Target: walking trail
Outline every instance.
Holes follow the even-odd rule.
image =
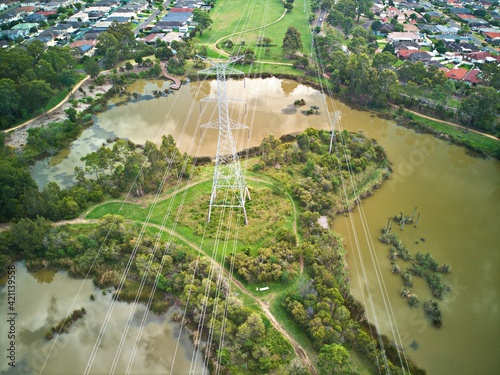
[[[498,140],[500,139],[498,138],[493,135],[478,131],[478,130],[473,129],[451,122],[443,120],[438,119],[433,117],[427,116],[418,112],[411,110],[405,108],[404,110],[411,113],[424,118],[437,122],[449,125],[465,130],[476,133],[491,139]],[[390,105],[396,109],[399,108],[395,105]]]

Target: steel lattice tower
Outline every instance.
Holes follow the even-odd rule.
[[[248,126],[233,121],[229,116],[226,80],[227,76],[232,75],[241,75],[245,73],[228,66],[240,59],[240,57],[221,62],[208,59],[203,59],[211,64],[209,68],[199,71],[198,74],[211,75],[216,74],[217,80],[217,96],[216,100],[218,104],[218,119],[200,126],[206,128],[219,129],[215,167],[207,221],[209,222],[211,213],[213,207],[242,208],[246,225],[248,221],[245,206],[246,198],[250,199],[250,195],[242,171],[232,132],[232,130],[243,129],[248,129]],[[210,101],[215,101],[211,98],[206,98]]]

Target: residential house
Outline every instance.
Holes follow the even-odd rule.
[[[47,17],[45,15],[38,13],[33,13],[25,18],[24,21],[27,22],[39,23],[43,21],[45,22],[47,21]]]
[[[370,10],[372,13],[380,15],[383,11],[384,6],[385,8],[384,4],[379,3],[375,3],[371,6]]]
[[[439,19],[444,15],[440,13],[435,11],[430,11],[425,13],[426,16],[427,14],[430,18],[430,20],[434,20],[434,21]]]
[[[418,23],[420,24],[417,24],[418,28],[423,32],[423,31],[427,31],[429,33],[433,34],[438,33],[438,28],[437,30],[436,25],[422,23]]]
[[[88,56],[93,56],[97,42],[96,40],[79,40],[70,44],[69,47],[72,48],[79,57]]]
[[[16,13],[9,11],[2,14],[0,14],[0,24],[4,24],[9,23],[13,21],[18,20],[18,16]]]
[[[468,42],[469,38],[465,36],[461,36],[457,34],[446,34],[444,35],[442,34],[438,34],[433,37],[436,39],[440,39],[445,41],[446,42],[453,42],[458,41],[459,43],[464,42]]]
[[[72,21],[85,22],[90,22],[89,18],[89,14],[86,12],[81,12],[81,11],[68,18],[68,21]]]
[[[418,33],[420,31],[418,27],[416,25],[412,24],[403,24],[404,30],[404,32]]]
[[[403,60],[408,60],[412,54],[419,52],[421,52],[417,49],[404,49],[406,50],[401,49],[403,50],[398,50],[396,53],[397,57]]]
[[[88,18],[90,22],[96,22],[101,19],[106,15],[106,13],[101,11],[91,11],[89,12],[88,13]]]
[[[162,40],[162,39],[165,35],[165,33],[151,33],[142,38],[139,38],[138,40],[139,42],[143,42],[147,44],[152,45],[156,44],[157,40]]]
[[[472,15],[472,10],[468,8],[458,7],[453,7],[449,9],[450,13],[456,15]]]
[[[454,40],[453,42],[445,41],[445,45],[448,50],[450,51],[464,53],[468,53],[472,52],[479,51],[479,47],[474,44],[470,43],[456,43]]]
[[[192,13],[194,9],[195,8],[179,8],[175,7],[171,9],[170,12],[177,13],[181,12],[184,13]]]
[[[405,41],[417,42],[417,43],[422,41],[422,38],[418,35],[414,33],[406,32],[392,32],[388,34],[388,41],[390,42]]]
[[[455,27],[451,27],[443,25],[436,25],[436,29],[437,29],[439,33],[448,35],[457,34],[460,29]]]
[[[462,68],[453,68],[446,72],[445,71],[445,76],[449,79],[460,82],[461,81],[462,81],[467,74],[469,70],[470,69]]]
[[[30,32],[30,30],[34,28],[38,28],[39,25],[36,23],[20,23],[10,28],[13,30],[20,30],[18,29],[27,30],[29,34]]]
[[[35,38],[35,39],[40,41],[47,46],[54,46],[57,44],[56,35],[53,31],[53,27],[49,27],[49,28],[41,32],[40,35]]]
[[[131,17],[125,17],[115,16],[114,13],[113,14],[102,20],[98,23],[109,23],[109,25],[114,22],[121,24],[127,23],[131,21]]]
[[[19,29],[15,30],[8,30],[0,31],[1,35],[11,40],[14,40],[21,39],[29,35],[29,30]]]
[[[463,81],[469,85],[474,86],[474,87],[481,82],[481,78],[480,80],[479,75],[481,73],[480,69],[479,69],[475,68],[477,69],[472,69],[464,76]]]
[[[182,41],[185,34],[178,32],[170,32],[161,39],[165,42],[170,45],[172,41],[176,41],[180,42]]]
[[[422,63],[426,64],[430,61],[431,61],[432,56],[426,51],[417,51],[414,53],[410,54],[409,59],[411,62],[415,63],[419,61],[424,62]]]
[[[175,3],[175,7],[182,8],[199,8],[204,5],[204,1],[196,0],[179,0]]]
[[[379,32],[381,34],[388,34],[394,32],[395,28],[395,26],[389,23],[385,23],[380,27]]]
[[[489,61],[495,61],[495,59],[491,53],[489,52],[481,51],[477,51],[479,52],[467,53],[464,57],[465,60],[474,63],[481,64],[487,62],[489,57]]]
[[[420,49],[420,45],[418,43],[410,41],[397,41],[393,43],[392,42],[395,52],[397,53],[398,51],[405,50],[411,50],[416,51]]]

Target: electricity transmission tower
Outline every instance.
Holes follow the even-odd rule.
[[[243,129],[247,129],[247,126],[234,121],[229,117],[228,104],[227,89],[226,84],[226,77],[229,75],[241,75],[245,73],[228,66],[243,57],[235,57],[223,62],[202,58],[211,64],[209,68],[199,71],[198,74],[211,75],[216,75],[217,79],[217,99],[207,98],[210,101],[217,101],[218,105],[218,119],[200,126],[206,128],[219,129],[215,167],[207,221],[209,222],[211,213],[213,207],[242,208],[246,225],[248,221],[245,206],[246,198],[250,199],[250,195],[243,175],[232,132],[232,130]]]

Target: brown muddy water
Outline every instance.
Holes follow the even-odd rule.
[[[10,367],[6,355],[9,342],[6,320],[11,317],[7,298],[6,277],[0,279],[0,310],[2,317],[0,344],[2,351],[0,363],[0,374],[10,375],[15,374],[26,375],[39,374],[43,366],[43,374],[82,374],[86,366],[111,302],[111,293],[105,295],[89,281],[73,279],[63,272],[44,271],[29,273],[22,263],[16,263],[15,288],[16,298],[14,307],[15,317],[15,368]],[[170,312],[160,315],[149,313],[130,374],[162,374],[169,373],[173,360],[180,329],[180,325],[171,321]],[[115,306],[113,313],[94,361],[90,374],[108,374],[133,305],[119,301]],[[115,373],[125,374],[145,309],[145,305],[139,305],[132,321]],[[86,311],[84,317],[71,326],[68,333],[60,335],[51,351],[55,338],[47,342],[44,337],[46,331],[60,321],[72,311],[83,307]],[[193,348],[185,329],[181,336],[172,374],[185,374],[189,372]],[[195,373],[202,374],[203,363],[198,361]],[[91,294],[95,296],[94,302],[90,298]]]
[[[391,307],[406,353],[430,374],[496,374],[500,365],[498,337],[500,333],[499,272],[500,162],[471,155],[463,149],[429,135],[417,133],[367,111],[358,110],[329,99],[316,90],[289,80],[270,78],[228,82],[228,96],[244,99],[245,103],[236,101],[230,105],[231,119],[247,124],[250,131],[235,131],[239,149],[259,145],[263,137],[272,134],[276,136],[301,131],[309,127],[330,130],[335,111],[341,115],[338,127],[354,131],[361,131],[384,146],[395,172],[373,195],[363,202],[363,213],[367,223],[366,232],[361,224],[359,208],[348,216],[334,219],[333,228],[344,236],[347,249],[353,293],[359,299],[366,302],[369,317],[390,337],[395,329],[389,322],[385,308]],[[182,151],[194,156],[215,155],[217,132],[212,129],[200,134],[199,125],[215,119],[215,104],[203,102],[200,108],[200,98],[215,94],[216,83],[208,81],[186,85],[173,95],[157,99],[152,96],[153,90],[163,90],[169,85],[161,81],[139,81],[128,90],[140,93],[142,100],[117,105],[118,100],[105,112],[97,116],[94,124],[72,146],[67,157],[57,160],[51,168],[48,161],[40,162],[31,171],[41,187],[49,181],[56,181],[64,185],[71,184],[75,165],[81,165],[80,158],[112,137],[128,138],[137,143],[143,143],[149,139],[159,144],[162,134],[172,134]],[[421,215],[417,228],[408,225],[402,232],[396,228],[412,252],[430,252],[439,263],[451,263],[453,272],[445,277],[452,290],[442,303],[443,327],[439,330],[432,327],[423,314],[421,307],[410,309],[399,295],[402,284],[400,277],[391,274],[387,247],[379,243],[377,238],[388,217],[401,212],[410,215],[416,205]],[[422,302],[431,295],[425,282],[415,278],[415,289]],[[300,112],[312,105],[320,107],[319,114],[307,116]],[[292,103],[300,98],[306,101],[306,107],[295,108]],[[380,284],[387,290],[387,298],[384,306]],[[354,245],[354,232],[359,240],[359,253]],[[363,261],[366,277],[362,274],[360,257]],[[373,242],[373,259],[368,244]],[[349,222],[352,217],[354,229]]]

